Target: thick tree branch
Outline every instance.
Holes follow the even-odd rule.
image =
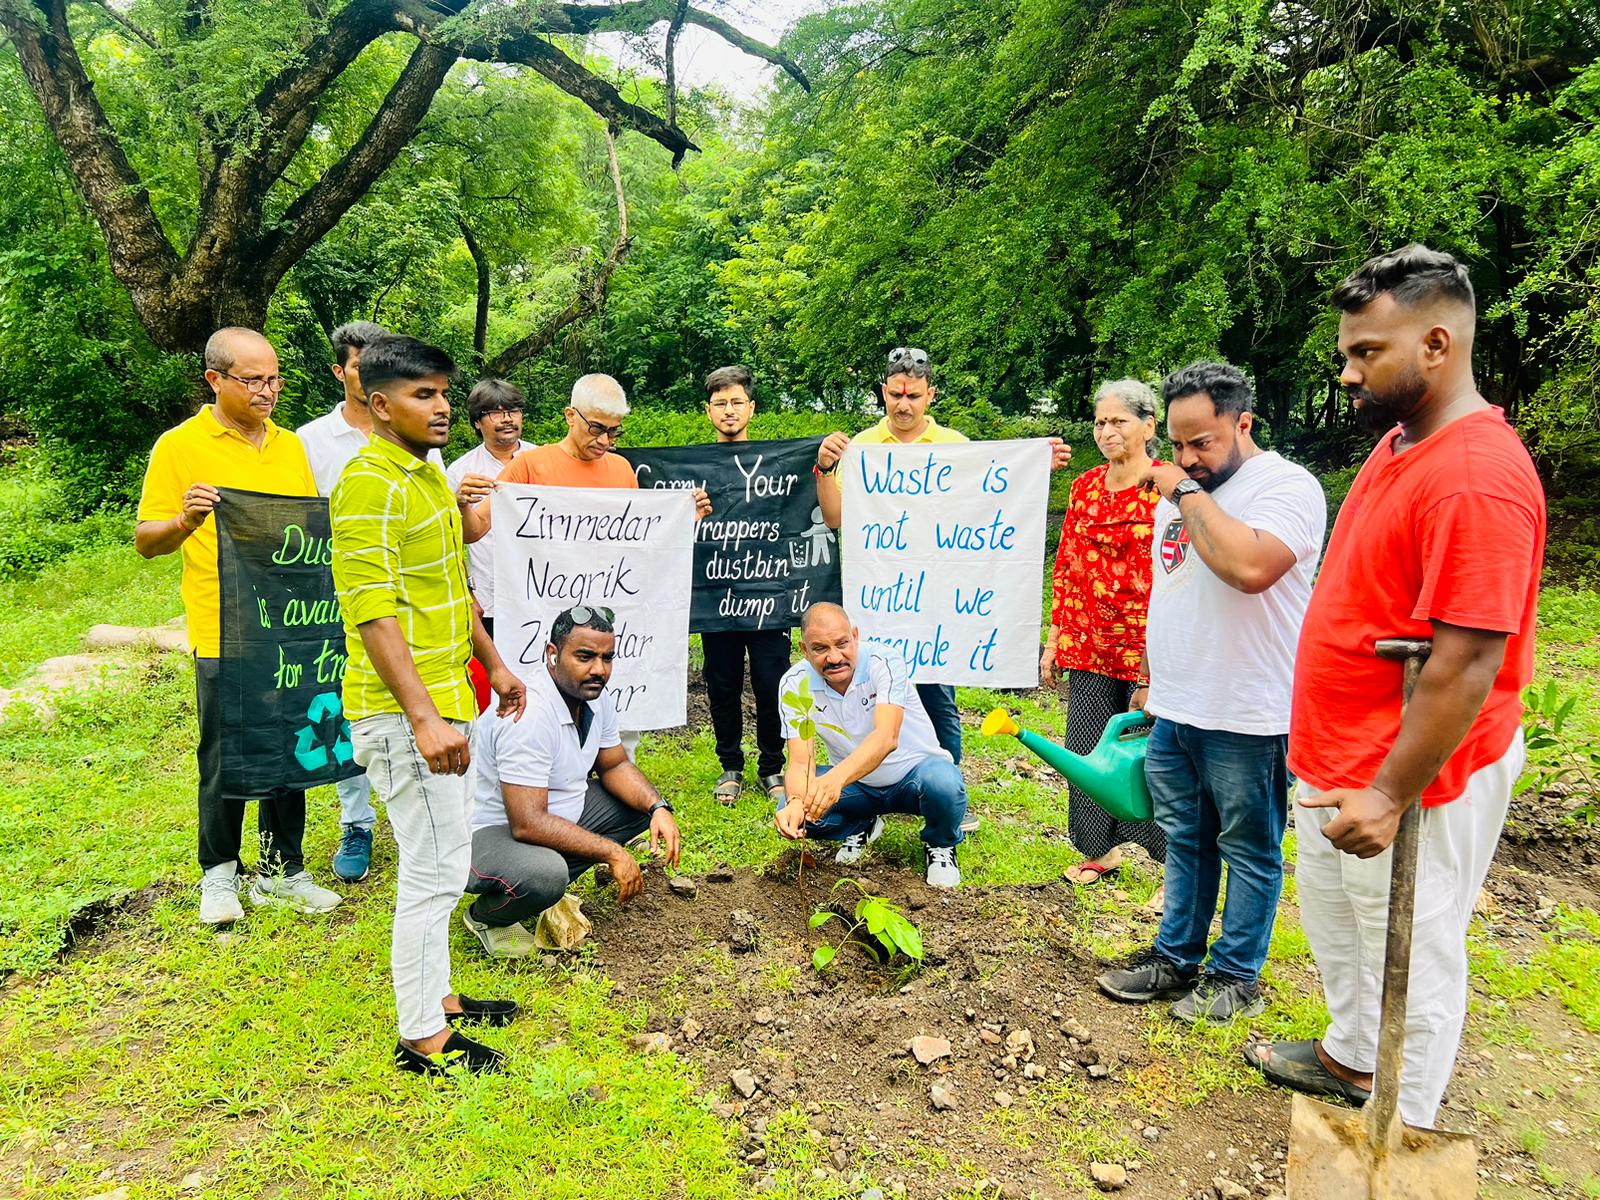
[[[665,88],[666,96],[666,120],[669,125],[677,126],[677,93],[675,56],[677,43],[688,8],[688,0],[678,0],[677,6],[666,35],[664,47]]]
[[[630,244],[625,193],[617,155],[614,131],[608,126],[605,131],[609,166],[618,208],[618,234],[611,251],[597,266],[591,278],[582,285],[571,302],[534,331],[497,354],[484,368],[485,375],[504,377],[517,366],[541,353],[550,346],[565,328],[598,312],[604,305],[611,276],[626,254]]]
[[[625,0],[614,4],[563,4],[546,8],[546,27],[551,32],[582,34],[616,28],[637,28],[641,24],[673,20],[675,5],[668,0]],[[720,17],[692,7],[687,7],[681,20],[709,30],[745,53],[781,68],[805,90],[810,91],[809,80],[799,66],[780,50],[753,39]]]
[[[0,25],[15,46],[25,76],[60,147],[77,188],[106,237],[114,274],[128,289],[137,307],[165,288],[177,264],[177,256],[157,218],[145,186],[128,159],[78,55],[68,26],[65,0],[9,0],[0,4]]]
[[[456,59],[455,47],[421,43],[368,126],[346,155],[291,204],[279,222],[278,231],[268,239],[267,280],[274,285],[306,251],[332,229],[347,210],[360,200],[408,143]]]
[[[486,348],[487,329],[491,296],[491,273],[488,258],[467,222],[458,215],[457,222],[468,251],[474,262],[477,284],[473,347],[477,359],[481,362]]]
[[[88,3],[102,11],[110,20],[148,48],[155,51],[166,61],[171,62],[164,49],[154,37],[125,14],[119,11],[107,0],[87,0]]]

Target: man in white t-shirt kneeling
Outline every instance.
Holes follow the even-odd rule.
[[[802,660],[788,669],[779,686],[789,761],[784,780],[787,800],[775,816],[778,830],[789,839],[808,837],[841,842],[835,862],[853,865],[882,832],[885,813],[921,815],[927,860],[926,881],[930,886],[952,888],[961,882],[955,848],[964,838],[960,827],[967,810],[967,791],[959,769],[940,743],[912,683],[906,661],[892,648],[875,644],[862,653],[858,632],[844,609],[830,602],[809,606],[801,620]],[[812,736],[802,736],[800,724],[809,719],[828,751],[831,765],[817,767]],[[810,696],[810,713],[800,712],[790,697]]]
[[[1163,917],[1155,943],[1123,968],[1106,971],[1097,978],[1102,992],[1128,1003],[1172,999],[1171,1014],[1188,1022],[1229,1020],[1263,1011],[1258,979],[1269,945],[1283,880],[1282,842],[1287,818],[1286,748],[1295,651],[1327,522],[1324,493],[1310,472],[1254,444],[1251,386],[1237,368],[1201,361],[1174,373],[1162,383],[1173,464],[1154,467],[1150,476],[1163,496],[1154,513],[1153,565],[1146,648],[1151,685],[1133,692],[1132,703],[1155,718],[1144,767],[1157,822],[1168,839]],[[1207,947],[1225,863],[1229,881],[1218,939]]]
[[[614,709],[601,698],[611,674],[616,640],[610,610],[579,605],[560,613],[552,623],[544,667],[527,674],[528,702],[521,720],[501,719],[491,710],[478,721],[475,746],[476,777],[468,893],[479,897],[463,914],[464,923],[493,957],[524,957],[535,947],[534,936],[523,923],[559,903],[570,883],[600,861],[607,864],[618,884],[622,904],[641,893],[643,875],[625,844],[648,829],[651,853],[661,846],[668,865],[677,866],[681,839],[671,808],[622,749]]]

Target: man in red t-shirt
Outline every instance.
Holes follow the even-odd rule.
[[[1542,490],[1528,453],[1501,413],[1477,392],[1470,370],[1476,305],[1468,273],[1453,257],[1414,244],[1368,261],[1335,289],[1344,384],[1362,424],[1386,432],[1361,469],[1340,511],[1301,632],[1296,660],[1288,760],[1299,781],[1297,881],[1303,925],[1323,979],[1331,1022],[1322,1040],[1252,1045],[1246,1057],[1272,1080],[1298,1090],[1365,1102],[1376,1060],[1392,842],[1406,807],[1420,803],[1419,856],[1400,1111],[1409,1124],[1430,1127],[1451,1073],[1467,1005],[1466,931],[1524,762],[1520,694],[1530,679],[1546,515]],[[1402,720],[1402,664],[1376,658],[1374,642],[1389,637],[1432,638],[1433,647]]]

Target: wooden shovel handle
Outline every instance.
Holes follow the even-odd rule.
[[[1392,860],[1377,1063],[1373,1091],[1368,1107],[1372,1145],[1384,1145],[1396,1112],[1404,1057],[1405,1030],[1418,852],[1419,804],[1411,804],[1403,814],[1391,850]],[[1374,644],[1378,657],[1404,661],[1402,718],[1433,642],[1425,639],[1381,639]]]

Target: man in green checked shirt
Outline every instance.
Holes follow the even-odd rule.
[[[473,1072],[498,1070],[505,1056],[452,1030],[458,1021],[505,1025],[518,1013],[515,1002],[474,1000],[454,993],[450,984],[449,919],[467,884],[471,841],[466,820],[471,723],[478,713],[466,666],[474,652],[486,667],[502,714],[520,719],[526,700],[523,684],[503,663],[474,610],[467,582],[459,507],[442,472],[427,461],[428,451],[446,444],[451,410],[446,391],[456,366],[445,352],[409,337],[391,336],[372,341],[363,351],[362,376],[374,421],[374,436],[344,470],[330,497],[334,578],[344,616],[348,655],[342,698],[351,726],[355,757],[385,802],[400,852],[391,957],[400,1039],[394,1054],[398,1067],[432,1075],[461,1064]]]

